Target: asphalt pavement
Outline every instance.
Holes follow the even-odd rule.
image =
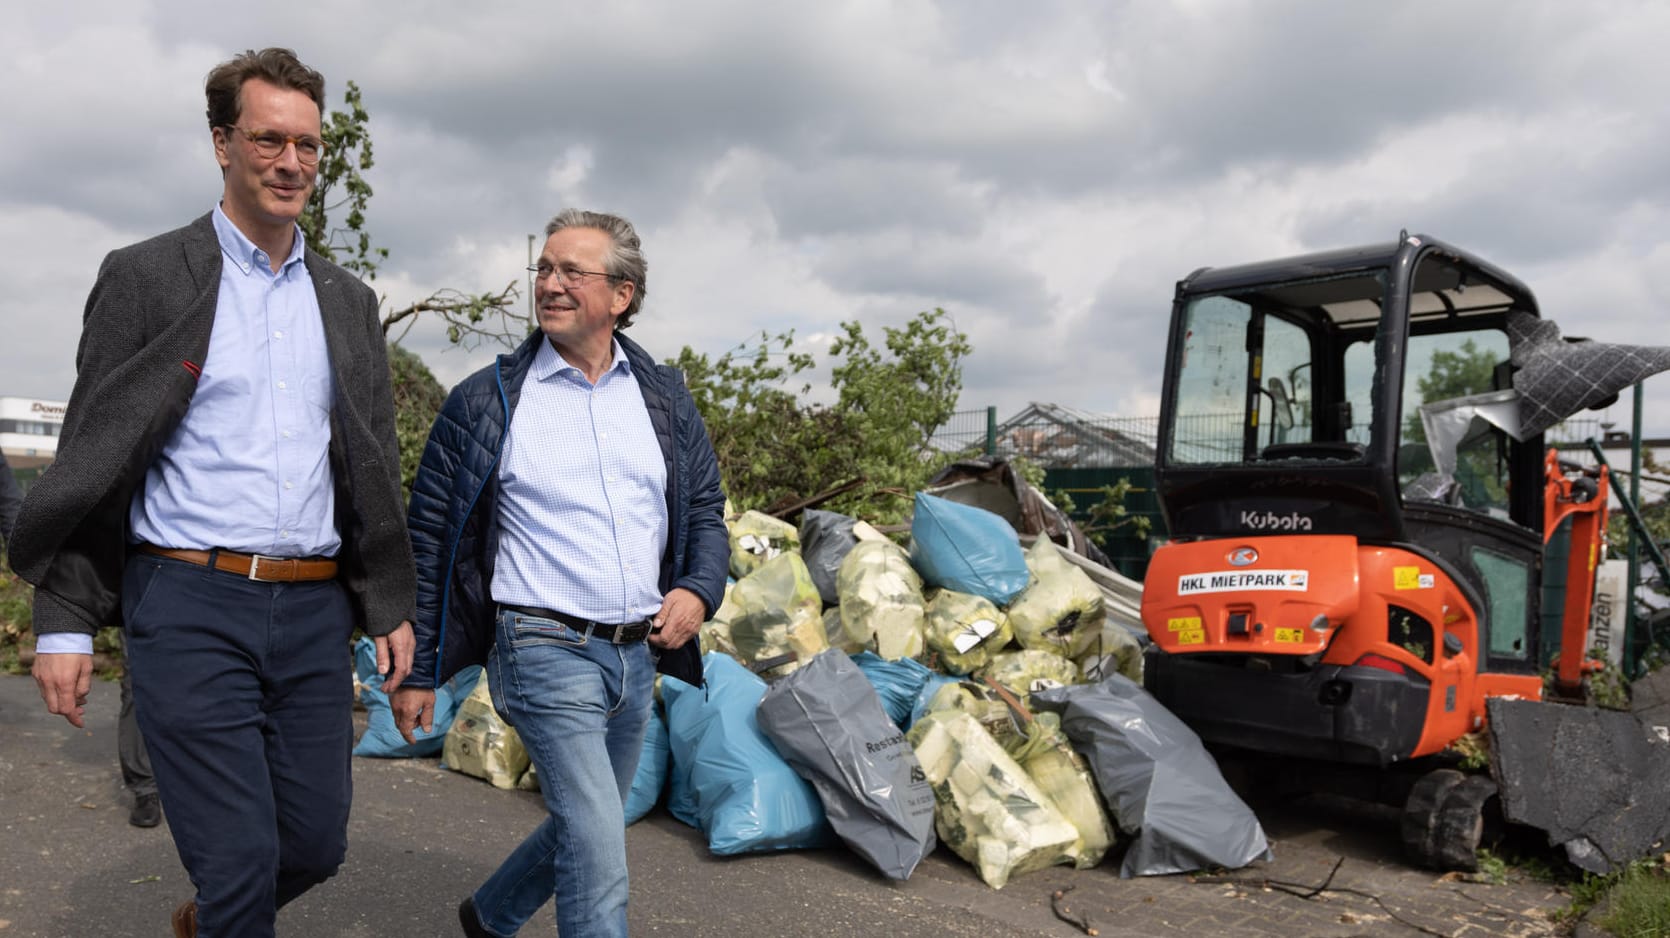
[[[1314,799],[1256,806],[1277,858],[1221,877],[1170,876],[1120,880],[1114,860],[1086,872],[1060,867],[1016,877],[1002,891],[987,888],[968,865],[941,846],[905,883],[891,883],[847,850],[834,849],[722,858],[711,856],[701,835],[658,810],[628,830],[632,934],[658,936],[888,935],[892,938],[992,938],[1006,935],[1075,936],[1086,932],[1052,912],[1052,894],[1063,889],[1066,909],[1104,938],[1140,936],[1445,936],[1449,938],[1525,938],[1558,934],[1547,914],[1570,902],[1557,888],[1533,880],[1494,885],[1463,882],[1408,868],[1398,855],[1395,816]],[[116,759],[116,684],[95,684],[84,730],[46,713],[30,678],[0,674],[0,938],[107,938],[168,936],[170,910],[193,892],[164,826],[146,831],[130,827]],[[348,860],[338,875],[280,912],[279,933],[290,938],[457,936],[455,906],[544,815],[536,793],[505,791],[441,768],[436,760],[357,760]],[[522,934],[554,936],[554,921],[547,906]],[[1325,883],[1330,888],[1308,897],[1299,895]]]

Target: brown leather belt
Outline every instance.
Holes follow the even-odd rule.
[[[205,551],[201,550],[165,548],[141,543],[138,548],[141,552],[183,561],[246,577],[251,580],[262,582],[292,582],[332,580],[337,576],[338,562],[327,558],[287,558],[239,553],[226,550]]]

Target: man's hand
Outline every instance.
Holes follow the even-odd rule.
[[[64,716],[68,722],[79,728],[84,726],[83,715],[91,684],[92,674],[92,655],[73,653],[36,654],[32,670],[32,674],[50,713]]]
[[[653,619],[653,631],[649,638],[651,644],[664,649],[675,649],[681,647],[699,632],[705,613],[705,604],[697,595],[687,589],[675,588],[665,595],[662,606]]]
[[[397,729],[408,743],[416,742],[413,730],[420,723],[425,734],[433,732],[433,723],[435,692],[430,688],[404,687],[390,695],[391,707]]]
[[[387,635],[374,637],[378,673],[383,677],[382,687],[385,692],[391,694],[410,673],[415,646],[412,627],[410,621],[403,621],[396,629]]]

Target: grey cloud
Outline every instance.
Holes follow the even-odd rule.
[[[914,298],[927,305],[956,306],[966,302],[993,309],[1024,323],[1052,305],[1039,275],[990,250],[982,250],[976,244],[912,237],[871,236],[830,242],[815,268],[822,279],[843,292]]]
[[[835,159],[826,162],[783,169],[766,177],[764,183],[781,236],[792,239],[814,236],[859,233],[908,225],[916,230],[961,235],[975,234],[990,209],[959,176],[954,164],[895,163],[864,159]]]

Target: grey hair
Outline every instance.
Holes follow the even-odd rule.
[[[552,218],[544,229],[547,238],[559,231],[570,228],[588,228],[602,231],[610,237],[611,249],[605,263],[605,272],[616,278],[634,284],[633,296],[627,308],[616,321],[615,330],[623,330],[629,326],[642,305],[647,289],[647,261],[642,253],[640,239],[633,225],[623,217],[611,214],[571,208],[564,210]]]

